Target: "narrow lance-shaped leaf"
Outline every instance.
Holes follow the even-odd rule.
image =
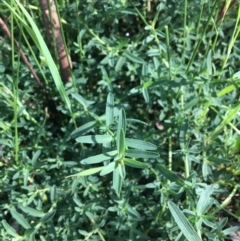
[[[113,172],[113,188],[118,196],[119,196],[121,192],[122,184],[123,180],[119,173],[119,169],[117,168],[115,168]]]
[[[107,99],[106,108],[106,124],[107,128],[112,125],[114,118],[114,97],[112,93],[110,92],[108,95]],[[103,153],[107,152],[111,150],[112,144],[113,143],[109,142],[107,143],[103,143],[102,149]],[[104,162],[104,164],[105,166],[109,164],[109,160],[108,160]],[[107,131],[106,135],[110,135]]]
[[[40,222],[45,223],[52,219],[56,212],[56,210],[52,210],[54,211],[49,212],[43,217],[41,218]]]
[[[2,222],[3,226],[7,232],[9,234],[15,238],[19,238],[20,237],[12,227],[4,220]]]
[[[159,164],[157,164],[157,167],[161,173],[163,175],[169,180],[172,182],[175,182],[182,187],[185,185],[184,180],[183,180],[171,171],[169,170],[165,167]]]
[[[81,126],[75,130],[71,133],[71,138],[76,139],[78,137],[83,135],[88,132],[92,129],[97,125],[97,122],[95,121],[91,121]]]
[[[118,151],[116,150],[108,152],[106,152],[106,153],[93,156],[90,157],[82,160],[81,163],[84,164],[94,164],[99,163],[110,160],[111,159],[116,157],[118,153]]]
[[[107,99],[106,110],[106,125],[109,126],[113,123],[114,115],[114,97],[112,93],[110,92],[108,95]]]
[[[115,168],[116,162],[114,161],[110,163],[101,170],[100,175],[103,176],[108,174],[112,172],[113,172],[113,171]]]
[[[89,135],[87,136],[82,136],[77,138],[76,141],[82,143],[96,144],[99,143],[108,143],[112,141],[112,137],[109,135]]]
[[[125,135],[123,129],[121,129],[120,134],[117,139],[117,142],[118,154],[120,157],[124,156],[125,150]]]
[[[78,176],[88,176],[96,173],[101,171],[104,167],[95,167],[97,168],[92,168],[87,170],[81,171],[81,172],[76,175]]]
[[[148,164],[141,162],[140,162],[136,160],[125,158],[124,157],[124,161],[125,165],[136,168],[140,168],[142,169],[150,167],[148,165]]]
[[[42,217],[46,214],[40,211],[27,206],[20,205],[19,208],[24,212],[30,215],[30,216],[37,217]]]
[[[125,166],[123,161],[120,161],[118,164],[117,169],[118,167],[119,174],[122,179],[123,181],[126,175]]]
[[[120,134],[122,128],[124,132],[125,135],[126,133],[126,117],[124,109],[121,109],[119,113],[118,126],[117,133],[118,137]]]
[[[143,150],[156,150],[157,148],[157,146],[149,142],[144,141],[136,139],[125,138],[126,145],[129,147],[138,149]]]
[[[155,152],[146,151],[133,149],[128,149],[127,151],[126,149],[125,155],[129,157],[138,158],[158,158],[159,156],[159,154]]]
[[[27,229],[31,228],[30,224],[28,222],[22,215],[15,210],[12,210],[10,211],[12,216],[23,228]]]
[[[187,219],[180,209],[177,206],[177,205],[170,201],[168,203],[169,209],[172,215],[180,229],[188,241],[201,241],[201,239],[198,235],[197,233]]]
[[[130,60],[135,63],[144,64],[145,62],[143,59],[135,55],[128,52],[125,52],[124,55],[125,56]]]
[[[120,71],[122,67],[125,63],[126,61],[126,57],[125,56],[121,56],[118,60],[116,64],[115,69],[116,72]]]
[[[51,202],[55,202],[57,198],[57,190],[56,185],[53,185],[50,190],[50,196]]]
[[[84,97],[77,93],[71,93],[72,97],[76,99],[84,108],[85,109],[87,109],[89,105],[93,104],[95,102],[93,101],[87,101],[87,100],[83,98]]]
[[[198,216],[200,216],[206,213],[212,205],[213,203],[213,199],[212,201],[211,196],[214,190],[214,186],[212,185],[208,186],[207,185],[206,189],[201,192],[200,197],[197,204],[196,211]]]

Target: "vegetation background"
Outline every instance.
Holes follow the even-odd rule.
[[[46,1],[48,8],[55,7],[54,11],[44,12],[43,1],[29,0],[22,1],[14,0],[7,1],[1,0],[0,5],[0,134],[0,220],[0,240],[65,240],[73,241],[82,240],[100,241],[107,240],[190,240],[227,240],[238,228],[231,225],[238,221],[240,213],[239,200],[239,150],[240,146],[239,57],[240,1],[202,0],[164,0],[158,1],[100,0],[66,0]]]

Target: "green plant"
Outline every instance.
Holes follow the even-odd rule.
[[[66,44],[70,50],[73,67],[72,81],[64,85],[59,74],[59,69],[44,39],[44,25],[41,21],[41,12],[37,1],[20,2],[11,0],[1,2],[0,17],[7,22],[6,14],[10,16],[11,41],[0,37],[0,77],[0,104],[1,108],[0,121],[1,199],[0,203],[1,217],[0,235],[2,240],[164,240],[225,240],[228,235],[236,231],[237,227],[229,227],[229,220],[239,220],[239,201],[237,197],[239,185],[239,107],[239,86],[238,41],[239,3],[231,4],[232,8],[218,20],[222,5],[219,1],[141,1],[59,1],[56,5],[62,20],[62,27]],[[36,86],[26,66],[21,62],[19,49],[14,45],[14,39],[18,42],[44,85],[42,89]],[[47,65],[42,65],[39,55],[45,58]]]

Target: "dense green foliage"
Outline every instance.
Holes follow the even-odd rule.
[[[0,148],[0,206],[1,214],[0,234],[1,240],[62,240],[66,241],[89,240],[132,240],[225,240],[227,235],[235,231],[235,227],[229,228],[229,221],[236,221],[240,216],[239,201],[237,197],[239,185],[240,112],[239,95],[240,78],[239,65],[239,27],[240,9],[238,1],[217,25],[218,15],[224,1],[181,1],[177,0],[161,1],[96,0],[82,1],[75,0],[59,1],[57,7],[62,20],[62,29],[67,47],[72,59],[73,68],[72,73],[73,81],[66,84],[61,81],[54,51],[47,49],[41,12],[37,0],[17,1],[1,1],[0,17],[8,23],[12,35],[19,43],[45,87],[39,87],[20,57],[20,53],[14,44],[1,31],[0,46]]]

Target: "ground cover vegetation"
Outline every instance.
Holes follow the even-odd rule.
[[[35,240],[39,241],[60,240],[68,241],[87,240],[95,241],[112,240],[167,240],[231,240],[229,235],[238,229],[232,224],[238,221],[240,213],[239,200],[240,131],[239,98],[240,75],[239,68],[239,33],[240,1],[200,0],[189,1],[185,0],[140,1],[118,0],[62,0],[56,1],[16,0],[2,1],[0,3],[0,107],[0,211],[0,240]]]

